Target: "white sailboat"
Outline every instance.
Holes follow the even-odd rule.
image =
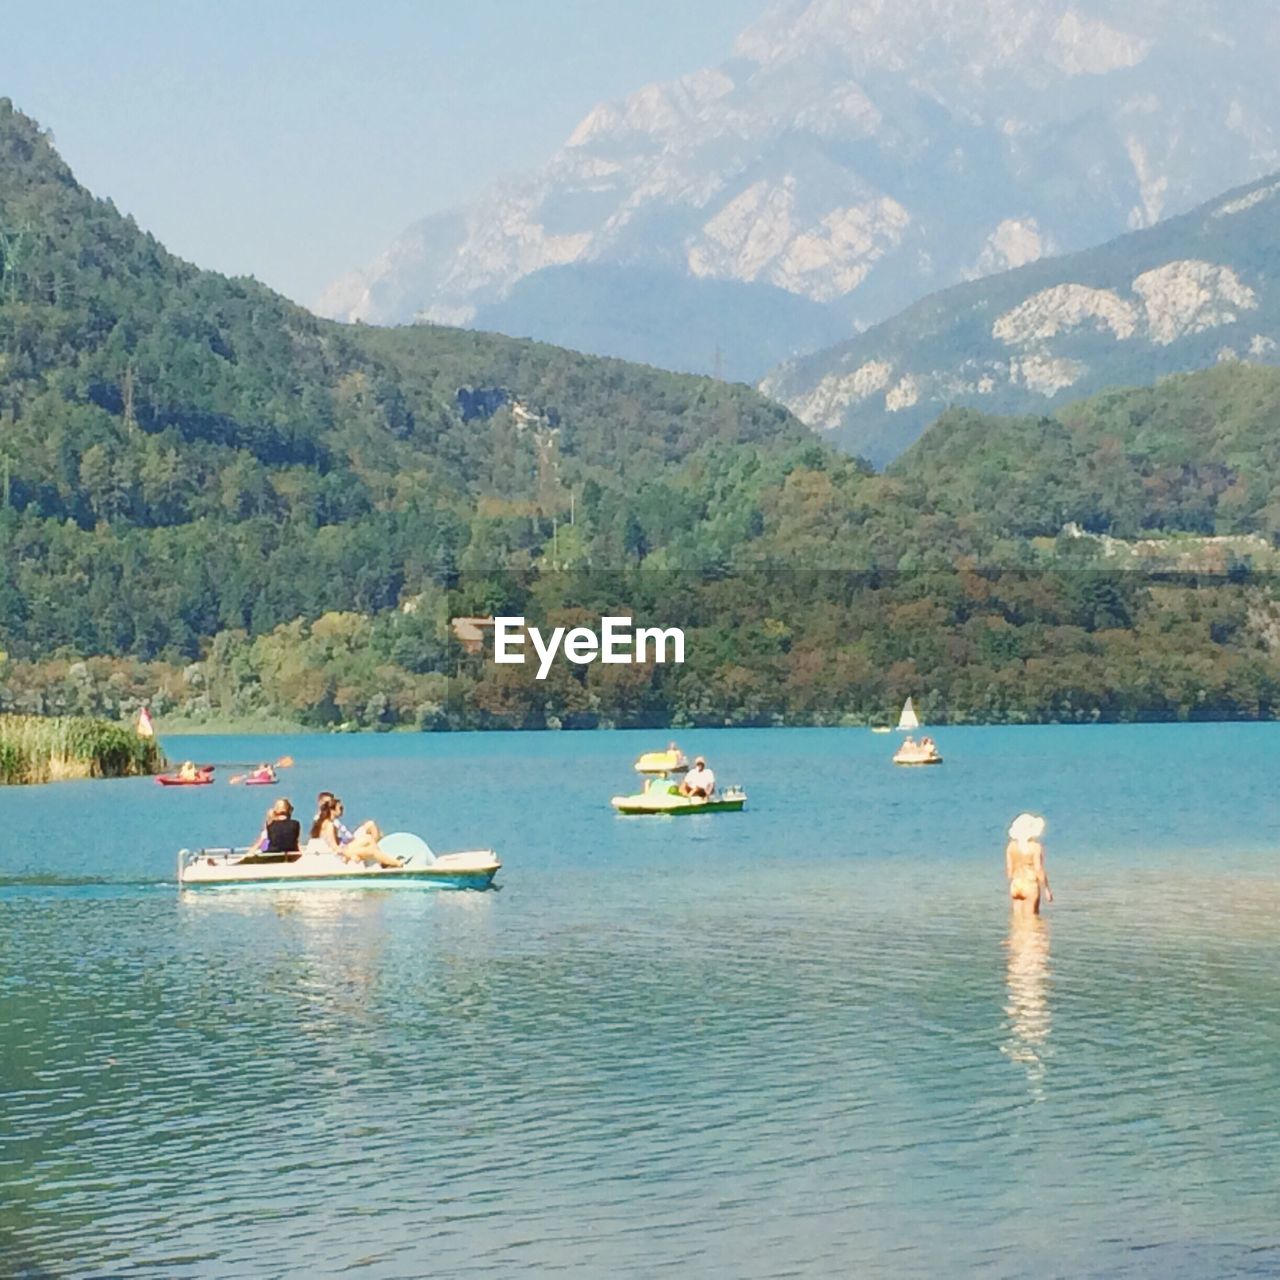
[[[899,731],[912,731],[920,727],[920,722],[915,711],[912,698],[908,697],[903,707],[897,727]]]

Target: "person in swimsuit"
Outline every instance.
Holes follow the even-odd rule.
[[[1046,827],[1045,818],[1023,812],[1016,818],[1009,829],[1009,841],[1006,848],[1006,874],[1009,884],[1009,892],[1015,911],[1035,915],[1039,915],[1042,891],[1047,902],[1053,901],[1044,861],[1044,852],[1041,840]]]
[[[403,865],[403,861],[384,852],[379,844],[383,833],[372,820],[362,823],[353,833],[341,822],[344,809],[342,801],[331,792],[322,792],[318,797],[318,811],[312,826],[308,848],[313,851],[326,851],[334,853],[349,862],[362,863],[370,860],[385,868],[397,868]]]
[[[304,852],[309,854],[322,853],[340,854],[340,840],[334,814],[333,798],[326,793],[322,793],[319,801],[317,813],[309,829],[309,836]]]
[[[384,868],[396,868],[403,865],[403,860],[386,853],[380,845],[383,833],[374,820],[368,820],[357,827],[354,832],[349,832],[350,839],[342,845],[340,852],[348,861],[366,862],[371,861]],[[342,801],[335,797],[334,804],[334,820],[340,824],[343,811]]]

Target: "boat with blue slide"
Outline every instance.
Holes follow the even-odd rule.
[[[384,867],[349,861],[333,852],[270,853],[250,848],[206,848],[181,851],[178,857],[178,882],[182,888],[219,887],[257,885],[310,887],[323,885],[370,886],[385,888],[413,886],[446,889],[484,889],[490,887],[502,864],[492,849],[483,849],[434,854],[424,840],[407,832],[385,836],[380,843],[382,850],[400,860],[400,866]]]

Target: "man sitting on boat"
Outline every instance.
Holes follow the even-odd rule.
[[[710,799],[715,789],[715,776],[712,770],[707,767],[705,758],[699,756],[695,758],[694,768],[686,774],[679,787],[680,794],[696,798]]]

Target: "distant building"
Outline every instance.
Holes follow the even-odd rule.
[[[484,652],[486,634],[492,634],[495,620],[491,617],[458,617],[451,620],[451,628],[455,637],[469,655]]]

